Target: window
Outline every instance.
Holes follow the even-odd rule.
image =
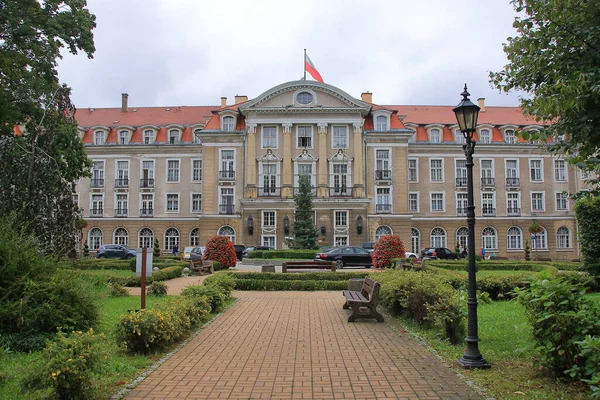
[[[116,203],[115,216],[127,216],[128,212],[128,194],[123,193],[120,193],[116,194]]]
[[[235,230],[230,226],[223,226],[219,228],[217,235],[220,236],[224,236],[228,238],[232,243],[236,243],[236,239]]]
[[[479,134],[479,143],[484,144],[488,144],[492,143],[492,138],[491,131],[488,129],[482,129]]]
[[[334,190],[333,195],[341,195],[350,194],[348,186],[348,164],[333,164],[333,186]]]
[[[390,235],[393,233],[391,228],[389,226],[385,225],[382,225],[378,227],[375,232],[375,241],[377,242],[382,236],[386,235]]]
[[[145,130],[143,136],[143,144],[152,144],[154,140],[154,131],[149,129],[147,130]]]
[[[92,175],[90,185],[93,188],[104,188],[104,161],[94,161],[92,167]]]
[[[520,194],[517,192],[510,192],[508,193],[507,194],[507,214],[510,215],[520,215],[521,210],[520,207]]]
[[[89,241],[88,239],[90,251],[91,250],[98,250],[103,244],[103,234],[101,229],[97,228],[92,228],[89,232]]]
[[[278,148],[277,138],[278,140],[277,133],[277,127],[273,126],[262,126],[262,148]]]
[[[200,229],[198,228],[194,228],[190,233],[190,246],[195,247],[200,245]]]
[[[154,187],[154,160],[146,160],[142,161],[142,165],[141,178],[142,176],[140,187],[150,187],[150,188]]]
[[[391,179],[391,172],[390,149],[378,149],[375,151],[376,157],[376,180],[386,180]],[[410,164],[411,159],[408,163]]]
[[[514,130],[506,130],[505,133],[505,142],[508,144],[516,144],[517,142],[517,138],[516,138]]]
[[[116,178],[115,187],[128,187],[129,169],[129,161],[116,161]]]
[[[566,167],[566,163],[565,160],[554,160],[554,177],[555,181],[559,182],[563,182],[567,181]]]
[[[456,235],[456,242],[459,247],[461,246],[466,249],[468,248],[468,228],[466,227],[462,227],[457,230]]]
[[[128,246],[128,233],[126,229],[122,228],[117,228],[114,232],[114,234],[113,243],[118,244],[124,246]]]
[[[441,159],[430,159],[430,178],[431,182],[442,182],[443,180],[443,160]]]
[[[545,205],[544,192],[531,192],[531,210],[534,211],[544,211],[545,209]]]
[[[408,159],[408,181],[411,182],[417,182],[418,180],[418,176],[417,159]]]
[[[103,200],[104,198],[103,194],[92,194],[91,197],[91,203],[90,216],[102,216],[103,214]]]
[[[202,129],[195,129],[193,133],[193,143],[196,144],[201,144],[202,142],[200,135],[202,131]]]
[[[226,116],[222,118],[223,127],[223,131],[229,132],[233,132],[234,130],[234,117],[230,116]]]
[[[166,197],[166,212],[179,212],[179,194],[167,194]]]
[[[386,131],[388,130],[387,125],[387,117],[385,116],[377,116],[376,119],[376,131]]]
[[[430,236],[430,247],[447,247],[446,244],[446,233],[444,229],[440,227],[435,227],[437,228],[432,229]]]
[[[263,211],[262,214],[262,223],[263,227],[272,228],[276,227],[276,215],[275,211]]]
[[[440,211],[444,211],[444,193],[430,193],[431,205],[431,211],[434,212]]]
[[[124,145],[124,144],[128,144],[129,140],[129,131],[125,130],[121,130],[120,132],[119,130],[119,144]]]
[[[299,177],[303,175],[307,175],[310,179],[311,185],[314,186],[315,184],[315,176],[312,171],[312,163],[297,163],[297,171],[298,173],[295,178],[295,187],[298,188],[299,186]]]
[[[454,138],[456,143],[460,144],[464,144],[466,141],[463,133],[458,129],[457,128],[454,132]]]
[[[276,248],[276,237],[274,236],[263,236],[262,245],[265,246],[272,248]]]
[[[417,193],[409,193],[409,211],[414,212],[418,212],[419,210],[419,194]]]
[[[458,192],[457,191],[456,196],[457,215],[462,216],[466,216],[467,212],[468,202],[468,194],[464,192]]]
[[[97,145],[103,145],[105,142],[105,132],[100,130],[94,132],[94,144]]]
[[[222,187],[224,188],[220,188],[220,214],[227,214],[229,215],[234,214],[235,209],[234,204],[234,188],[228,188]]]
[[[506,180],[506,186],[519,186],[518,160],[505,160],[505,164],[506,172],[505,170]]]
[[[411,228],[411,252],[418,254],[420,253],[420,232],[415,228]]]
[[[466,160],[460,159],[456,160],[455,161],[455,166],[456,186],[459,187],[466,187],[467,185],[467,177]]]
[[[391,189],[388,187],[376,187],[376,211],[379,213],[391,213]]]
[[[141,211],[140,209],[141,216],[152,216],[153,212],[153,194],[149,193],[142,193],[141,196]]]
[[[297,148],[312,148],[312,137],[313,135],[311,126],[297,126]]]
[[[482,204],[482,215],[495,215],[495,194],[492,192],[485,192],[481,194]]]
[[[541,228],[544,230],[542,232],[535,234],[533,239],[532,240],[532,249],[547,249],[547,232],[545,228]]]
[[[312,94],[308,92],[301,92],[296,95],[296,99],[297,103],[304,105],[307,105],[313,102],[314,98]]]
[[[441,130],[437,128],[434,128],[430,130],[430,142],[433,143],[441,143],[442,139]]]
[[[180,164],[179,160],[167,160],[167,182],[178,182],[179,180]]]
[[[191,196],[191,205],[192,203],[191,212],[194,213],[200,213],[202,210],[202,194],[196,193],[192,193]]]
[[[522,232],[520,228],[516,227],[512,226],[514,227],[509,228],[507,232],[507,249],[511,249],[513,250],[518,249],[522,249],[523,248],[522,243]]]
[[[262,174],[259,178],[259,185],[262,181],[262,187],[258,188],[260,189],[259,196],[279,196],[278,187],[278,176],[277,172],[278,166],[277,164],[270,164],[262,163]]]
[[[568,209],[568,198],[566,193],[555,193],[556,207],[556,211],[567,211]]]
[[[74,193],[71,197],[72,199],[73,207],[76,209],[74,210],[79,210],[79,194]]]
[[[235,179],[235,150],[221,150],[220,154],[221,160],[221,164],[220,177],[223,179]]]
[[[481,173],[482,185],[490,186],[494,186],[495,184],[494,179],[494,175],[493,160],[481,160]]]
[[[140,230],[139,235],[139,247],[142,248],[152,248],[153,246],[153,231],[149,228],[144,228]]]
[[[336,211],[334,212],[334,216],[335,226],[338,227],[342,227],[347,228],[348,224],[348,211]]]
[[[171,144],[178,144],[180,140],[180,131],[177,129],[171,129],[170,131],[169,129],[169,134],[168,143]]]
[[[497,234],[496,230],[492,227],[487,227],[483,229],[482,234],[482,240],[483,248],[487,250],[488,249],[492,250],[493,249],[498,249],[497,242]]]
[[[179,246],[179,232],[177,229],[173,228],[168,228],[165,232],[165,250],[167,250],[171,251],[174,247],[175,245]]]
[[[201,182],[202,180],[202,160],[201,160],[196,159],[192,160],[192,182]]]
[[[562,249],[572,248],[571,247],[570,231],[569,228],[563,226],[563,227],[558,228],[557,233],[557,248]]]
[[[346,126],[334,126],[333,129],[333,142],[332,147],[335,148],[348,148],[348,130]]]
[[[530,178],[532,182],[539,182],[543,181],[542,160],[529,160],[530,168]]]
[[[340,236],[336,235],[335,237],[334,235],[334,246],[337,247],[341,247],[348,246],[348,236]],[[348,250],[350,249],[345,249]]]

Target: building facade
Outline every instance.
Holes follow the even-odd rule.
[[[408,250],[419,253],[422,248],[466,246],[466,168],[460,133],[451,106],[375,105],[371,93],[363,93],[360,100],[333,86],[318,82],[303,80],[283,83],[250,100],[245,96],[236,96],[232,106],[222,97],[220,106],[180,107],[129,107],[127,94],[123,94],[121,108],[77,110],[80,135],[93,162],[92,177],[78,182],[75,197],[88,224],[84,235],[92,251],[104,243],[121,243],[133,248],[151,246],[155,238],[166,253],[177,243],[179,247],[203,245],[210,236],[225,235],[238,244],[286,248],[286,238],[293,237],[294,199],[300,175],[308,175],[312,184],[315,224],[320,234],[319,245],[359,245],[390,233],[399,234]],[[476,245],[490,254],[522,260],[527,240],[534,255],[560,260],[579,258],[573,204],[564,193],[580,191],[585,178],[565,161],[548,155],[540,146],[515,137],[515,131],[540,129],[516,107],[487,107],[480,98],[481,109],[476,136],[475,164]],[[544,230],[532,238],[528,228],[535,220]]]

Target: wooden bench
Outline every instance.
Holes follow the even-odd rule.
[[[384,322],[384,318],[376,309],[378,303],[379,297],[380,284],[366,276],[363,283],[360,291],[346,290],[342,292],[346,300],[343,309],[352,309],[352,313],[348,318],[348,322],[355,322],[357,318],[373,318],[380,322]]]
[[[335,262],[319,261],[288,261],[282,263],[282,272],[286,273],[288,269],[329,269],[333,272],[336,272]]]
[[[419,271],[423,269],[425,260],[426,259],[410,258],[410,262],[406,262],[402,264],[403,271],[404,270],[412,270]]]
[[[209,260],[197,260],[195,261],[191,260],[189,269],[200,274],[206,274],[204,273],[210,274],[214,273],[213,261]]]

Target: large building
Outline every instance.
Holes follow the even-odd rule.
[[[416,252],[427,246],[455,248],[458,243],[466,246],[467,179],[463,141],[451,106],[375,105],[371,93],[363,93],[360,100],[333,86],[313,81],[302,80],[283,83],[250,100],[245,96],[235,96],[234,105],[222,97],[220,106],[129,107],[127,94],[122,95],[122,108],[80,109],[76,114],[81,136],[93,164],[92,177],[78,182],[75,196],[88,224],[84,234],[92,251],[104,243],[120,243],[133,247],[151,246],[156,237],[166,253],[177,243],[180,247],[202,245],[213,235],[226,235],[235,243],[286,248],[286,237],[293,236],[294,199],[300,175],[309,175],[313,187],[315,219],[321,245],[359,245],[390,233],[401,235],[407,249]],[[515,136],[517,130],[535,130],[541,127],[522,115],[520,108],[486,106],[483,99],[478,99],[481,108],[476,135],[475,166],[476,246],[485,248],[487,253],[522,260],[527,240],[535,255],[561,260],[577,259],[576,223],[571,201],[563,193],[579,191],[584,182],[580,173],[564,161]],[[536,220],[544,231],[531,238],[528,227]]]

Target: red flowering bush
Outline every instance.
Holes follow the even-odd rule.
[[[208,240],[205,247],[205,251],[203,255],[203,259],[216,261],[220,263],[221,268],[226,269],[231,267],[235,267],[237,262],[235,250],[233,243],[231,242],[229,238],[222,236],[214,236]]]
[[[405,258],[405,248],[403,243],[398,235],[384,235],[378,240],[371,255],[373,264],[377,268],[390,268],[392,263],[392,259],[397,258]]]

